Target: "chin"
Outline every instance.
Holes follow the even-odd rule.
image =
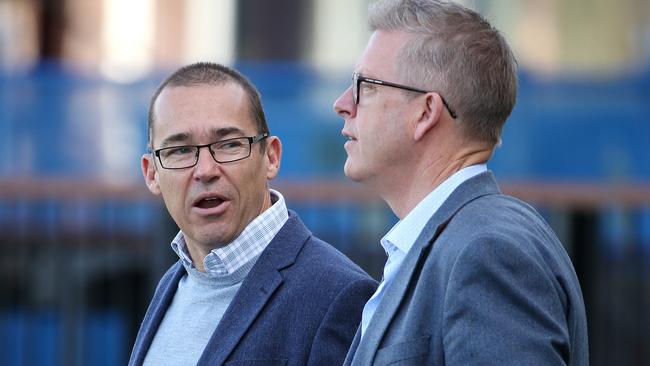
[[[346,163],[344,167],[344,173],[346,177],[353,181],[357,182],[361,182],[363,179],[362,180],[362,175],[359,171],[352,168],[350,164]]]
[[[346,173],[346,177],[355,182],[360,183],[362,182],[362,179],[350,174]]]
[[[206,225],[199,230],[195,232],[196,241],[202,243],[211,247],[221,247],[233,240],[232,233],[227,233],[224,228],[216,227],[211,227],[211,225]]]

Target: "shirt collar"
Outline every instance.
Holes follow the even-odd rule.
[[[397,251],[404,255],[409,251],[431,217],[440,207],[456,188],[469,179],[488,170],[486,164],[479,164],[464,168],[455,173],[439,185],[422,200],[401,220],[394,225],[391,229],[381,240],[381,244],[389,255]]]
[[[273,203],[271,207],[263,212],[246,226],[239,236],[225,246],[213,249],[204,259],[204,267],[207,274],[215,276],[230,275],[252,259],[258,257],[287,221],[289,216],[284,198],[280,192],[269,189]],[[170,246],[182,261],[185,267],[194,269],[195,267],[188,250],[183,232],[179,231]]]

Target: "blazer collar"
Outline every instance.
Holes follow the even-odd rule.
[[[394,316],[404,296],[418,263],[444,229],[455,213],[468,203],[482,196],[501,193],[492,173],[488,171],[471,178],[459,186],[433,215],[406,256],[394,278],[388,286],[384,295],[363,337],[358,341],[353,342],[353,347],[348,354],[348,359],[353,354],[352,365],[355,365],[357,361],[369,361],[373,359],[376,352],[389,324]]]
[[[247,330],[253,323],[263,308],[283,281],[281,270],[292,265],[296,261],[296,257],[311,234],[298,217],[295,212],[289,210],[289,219],[261,255],[242,284],[210,339],[197,365],[208,365],[223,364]]]
[[[497,183],[491,171],[487,171],[469,179],[458,187],[433,215],[415,242],[423,246],[431,243],[435,233],[439,228],[441,224],[448,222],[460,209],[468,203],[482,196],[501,193]]]

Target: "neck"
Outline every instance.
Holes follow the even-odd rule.
[[[492,153],[492,148],[469,146],[467,148],[459,150],[452,156],[447,156],[441,155],[428,160],[426,159],[421,160],[419,164],[410,167],[406,167],[406,171],[398,175],[398,179],[391,190],[387,190],[379,195],[388,203],[395,215],[402,219],[421,201],[436,188],[455,173],[469,166],[486,163],[489,159]]]
[[[206,256],[210,253],[212,249],[202,247],[202,246],[192,244],[186,236],[186,245],[191,258],[194,265],[197,270],[201,272],[205,272],[204,264],[204,260]]]

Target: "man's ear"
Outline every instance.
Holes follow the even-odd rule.
[[[427,133],[436,126],[442,116],[444,110],[444,106],[442,102],[442,99],[438,93],[430,92],[425,95],[421,110],[416,122],[414,133],[414,141],[421,141]]]
[[[267,145],[265,151],[265,157],[267,160],[267,171],[266,175],[268,180],[274,179],[277,175],[279,171],[281,162],[282,150],[282,146],[281,142],[279,138],[275,136],[271,136],[267,138]]]
[[[157,167],[156,169],[154,158],[152,154],[144,154],[141,158],[141,167],[144,179],[146,184],[148,188],[153,194],[157,195],[161,195],[161,192],[158,181]]]

